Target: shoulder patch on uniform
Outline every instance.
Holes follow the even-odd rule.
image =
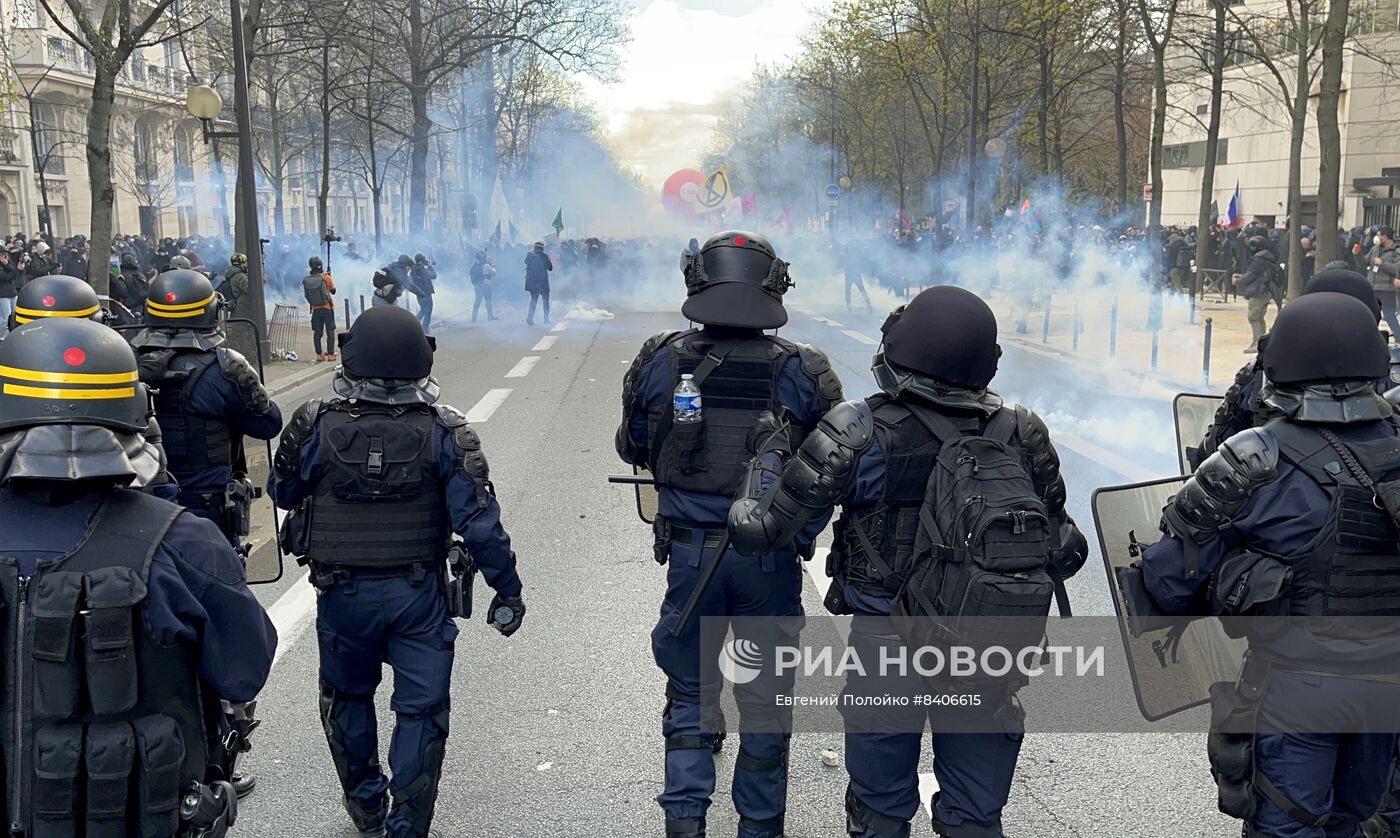
[[[831,364],[829,357],[821,350],[809,344],[799,343],[796,346],[802,368],[816,383],[822,398],[833,404],[842,400],[843,392],[841,383]]]

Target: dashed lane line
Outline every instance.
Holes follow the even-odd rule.
[[[540,352],[551,350],[558,339],[558,335],[546,335],[539,340],[534,346],[531,351]]]
[[[569,321],[559,321],[549,330],[554,333],[560,333],[566,330],[569,326]]]
[[[861,332],[851,329],[845,329],[843,334],[863,344],[871,346],[878,345],[878,341]]]
[[[540,356],[531,355],[523,358],[505,374],[504,378],[524,378],[529,374],[540,360]]]
[[[472,423],[483,423],[489,420],[496,411],[513,391],[513,388],[495,388],[488,391],[466,414],[467,420]]]

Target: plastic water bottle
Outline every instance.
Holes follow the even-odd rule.
[[[677,424],[699,423],[702,418],[702,397],[700,391],[694,382],[692,374],[683,374],[673,394],[673,421]]]

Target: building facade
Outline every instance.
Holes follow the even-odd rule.
[[[1341,137],[1341,223],[1343,227],[1385,222],[1393,189],[1400,179],[1386,175],[1400,175],[1400,51],[1395,0],[1352,5],[1358,49],[1348,50],[1343,69],[1339,114]],[[1286,223],[1291,116],[1281,88],[1268,68],[1241,58],[1226,68],[1214,194],[1220,216],[1224,217],[1238,185],[1243,221],[1256,219],[1269,227]],[[1209,75],[1187,71],[1193,59],[1178,52],[1175,83],[1169,86],[1168,120],[1164,136],[1162,216],[1163,224],[1194,225],[1198,217],[1209,111]],[[1302,224],[1316,225],[1319,158],[1316,121],[1320,49],[1315,57],[1302,155]],[[1280,55],[1276,65],[1290,84],[1296,75],[1296,63]],[[1235,6],[1243,17],[1249,7],[1275,8],[1274,1]],[[1195,14],[1209,14],[1201,3],[1191,3]]]

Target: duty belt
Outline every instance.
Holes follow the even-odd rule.
[[[353,586],[357,581],[379,580],[409,577],[411,584],[416,585],[424,581],[439,562],[418,562],[390,567],[348,565],[319,562],[309,562],[309,576],[313,586],[319,590],[324,590],[338,584]]]
[[[671,533],[673,542],[690,544],[697,533],[702,534],[702,549],[712,549],[718,547],[724,535],[724,528],[693,528],[676,524],[671,524]]]

